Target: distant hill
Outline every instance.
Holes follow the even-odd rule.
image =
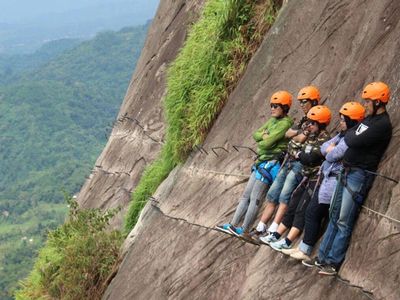
[[[30,14],[22,7],[14,14],[28,15],[32,16],[25,18],[21,17],[17,20],[0,23],[0,54],[14,54],[31,53],[48,41],[70,38],[87,39],[93,38],[96,33],[105,30],[118,30],[127,26],[136,26],[144,23],[152,18],[160,0],[106,0],[98,1],[85,1],[81,5],[75,4],[64,5],[53,12],[42,7],[43,13],[33,12]],[[31,4],[25,3],[27,7],[35,5],[33,1]],[[1,4],[0,9],[5,5]]]
[[[31,54],[9,55],[0,55],[0,84],[3,84],[17,80],[17,77],[21,72],[36,69],[41,66],[53,59],[64,52],[71,49],[75,47],[82,42],[82,40],[76,39],[62,39],[49,42],[45,44],[38,50]]]
[[[53,228],[62,222],[67,208],[64,202],[62,189],[71,194],[78,192],[107,140],[106,135],[122,101],[132,73],[144,42],[148,26],[144,25],[115,32],[108,31],[98,34],[94,39],[77,44],[76,40],[65,40],[48,44],[31,56],[8,57],[7,66],[12,75],[4,82],[0,82],[0,259],[0,299],[9,299],[8,292],[30,269],[35,252],[41,244],[44,231]],[[0,72],[7,61],[0,58]]]

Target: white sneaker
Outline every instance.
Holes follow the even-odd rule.
[[[291,254],[296,252],[299,251],[297,248],[293,248],[289,249],[282,249],[282,250],[281,252],[286,255],[291,255]]]
[[[284,249],[288,249],[292,248],[292,245],[288,245],[286,242],[285,238],[284,238],[280,240],[275,242],[272,242],[268,245],[275,250],[280,252]]]
[[[262,237],[259,238],[260,241],[265,244],[270,245],[271,242],[275,242],[279,240],[271,233],[266,236]]]
[[[290,257],[291,257],[298,260],[310,260],[310,257],[303,252],[299,250],[297,250],[297,251],[291,254],[290,253]]]

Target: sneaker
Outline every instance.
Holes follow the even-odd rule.
[[[215,229],[224,233],[226,233],[232,235],[232,233],[233,232],[229,231],[229,227],[232,225],[228,223],[226,223],[221,225],[217,225],[216,224]]]
[[[286,255],[290,255],[289,256],[292,254],[298,252],[296,251],[300,251],[296,248],[292,248],[288,249],[282,249],[282,250],[281,252]]]
[[[260,241],[265,244],[270,245],[270,243],[279,241],[278,240],[272,233],[271,233],[266,236],[262,237],[259,238]]]
[[[243,227],[236,227],[232,225],[231,224],[228,228],[228,229],[231,233],[232,234],[236,236],[236,237],[240,237],[241,234],[242,236],[244,229],[243,231]]]
[[[320,268],[324,265],[319,261],[318,257],[313,258],[308,260],[302,260],[302,264],[305,266],[310,267],[316,267]]]
[[[297,249],[297,251],[292,253],[291,255],[290,253],[290,257],[291,257],[297,260],[307,261],[311,260],[311,258],[303,252]]]
[[[337,274],[337,271],[335,267],[331,265],[324,265],[326,266],[322,266],[321,270],[317,273],[321,275],[334,276]]]
[[[286,239],[282,239],[276,242],[272,242],[270,243],[270,247],[277,251],[281,252],[283,248],[284,249],[289,249],[293,246],[287,244]]]

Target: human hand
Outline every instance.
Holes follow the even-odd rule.
[[[336,145],[332,143],[332,144],[329,145],[326,150],[327,153],[331,152],[335,147]]]

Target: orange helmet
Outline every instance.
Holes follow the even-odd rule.
[[[380,101],[383,103],[387,103],[389,100],[390,94],[390,90],[388,86],[385,83],[381,82],[373,82],[365,86],[365,87],[362,93],[362,98],[365,99],[369,99],[373,100]]]
[[[289,92],[285,91],[278,91],[273,94],[270,101],[271,104],[275,104],[288,105],[288,107],[290,107],[292,103],[292,96]]]
[[[340,110],[340,114],[341,114],[348,117],[352,120],[359,121],[363,120],[365,116],[365,108],[360,103],[351,101],[353,102],[348,102],[344,104],[343,105]]]
[[[322,105],[318,105],[313,107],[308,111],[307,116],[308,119],[318,122],[318,123],[328,125],[330,122],[331,117],[331,113],[330,109],[326,106]]]
[[[297,99],[300,100],[307,100],[305,99],[316,100],[317,102],[317,104],[320,100],[320,94],[319,89],[314,86],[306,86],[299,91]]]

